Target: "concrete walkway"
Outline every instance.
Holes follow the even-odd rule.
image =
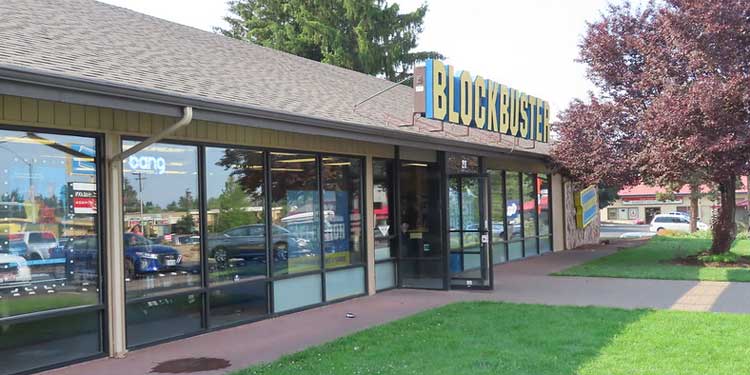
[[[226,359],[231,363],[230,367],[220,371],[209,371],[197,373],[203,375],[220,374],[262,362],[272,361],[285,354],[295,352],[376,325],[395,320],[431,308],[458,301],[485,300],[562,305],[591,305],[626,308],[651,308],[750,313],[750,283],[709,283],[693,281],[680,281],[548,276],[549,274],[586,261],[611,254],[616,251],[616,244],[594,250],[573,250],[495,266],[495,289],[491,291],[432,291],[399,289],[331,305],[160,345],[132,352],[124,359],[102,359],[47,372],[48,375],[129,375],[148,374],[157,364],[171,359],[205,357]],[[348,311],[358,315],[355,319],[345,318]]]

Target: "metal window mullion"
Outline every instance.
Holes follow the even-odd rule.
[[[199,183],[198,187],[199,207],[199,222],[201,265],[201,283],[203,290],[201,293],[203,297],[202,324],[204,329],[208,329],[209,325],[210,306],[209,299],[209,293],[205,292],[209,285],[208,261],[207,246],[207,216],[206,218],[207,206],[206,196],[207,178],[205,167],[206,158],[205,151],[206,147],[202,145],[198,147],[198,173]]]
[[[319,224],[318,222],[320,253],[320,263],[321,267],[320,271],[321,279],[321,301],[326,302],[325,254],[325,241],[324,236],[325,232],[323,223],[325,218],[324,195],[323,188],[324,190],[322,166],[322,157],[320,153],[315,154],[317,178],[318,201],[318,210]]]
[[[394,146],[394,159],[392,165],[392,184],[393,210],[393,219],[394,233],[396,236],[395,246],[396,258],[395,256],[396,272],[396,285],[400,288],[402,284],[401,267],[401,223],[400,200],[400,176],[401,172],[400,157],[400,146]]]
[[[263,151],[263,174],[264,178],[263,187],[264,227],[265,237],[266,269],[266,279],[273,277],[273,270],[276,260],[273,256],[271,247],[272,239],[272,229],[273,225],[271,215],[272,210],[271,205],[271,188],[272,184],[271,165],[271,157],[269,152]],[[270,316],[274,311],[274,283],[270,280],[267,284],[267,312]]]

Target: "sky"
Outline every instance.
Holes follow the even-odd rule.
[[[586,28],[586,22],[596,20],[608,4],[606,0],[427,0],[429,8],[417,49],[438,51],[446,56],[445,62],[454,66],[457,71],[466,70],[549,101],[553,118],[575,98],[585,98],[593,87],[585,76],[585,66],[575,62],[578,52],[578,45]],[[209,31],[215,26],[226,26],[222,18],[228,13],[225,0],[99,0],[172,21]],[[412,11],[426,0],[396,0],[403,11]]]

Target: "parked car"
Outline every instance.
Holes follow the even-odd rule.
[[[23,236],[20,234],[12,234],[8,235],[0,235],[0,253],[3,253],[23,257],[28,253],[28,247],[23,240]]]
[[[124,233],[125,260],[125,271],[126,277],[130,278],[134,277],[138,274],[176,270],[182,261],[182,255],[175,248],[163,245],[155,244],[140,234],[132,233]]]
[[[688,219],[689,221],[690,217],[690,214],[686,212],[678,211],[671,211],[673,212],[668,212],[667,215],[677,215],[682,216]]]
[[[35,260],[50,259],[51,257],[50,251],[58,247],[58,242],[56,237],[52,232],[46,231],[30,231],[26,232],[21,232],[16,235],[20,235],[23,241],[28,247],[25,258],[31,260]]]
[[[209,257],[213,258],[219,264],[227,263],[231,258],[241,258],[247,260],[253,260],[266,261],[266,249],[265,226],[261,224],[253,224],[231,228],[221,233],[208,237]],[[282,260],[292,257],[303,256],[311,253],[307,247],[308,241],[297,237],[284,227],[273,225],[272,230],[274,242],[272,246],[273,257],[277,260]]]
[[[131,279],[139,275],[154,272],[166,272],[176,270],[182,262],[182,256],[177,250],[169,246],[155,244],[140,234],[132,233],[124,233],[123,240],[125,261],[125,276]],[[98,266],[99,248],[99,242],[96,235],[86,235],[71,238],[65,245],[66,263],[66,274],[86,272],[95,272]]]
[[[25,258],[5,252],[0,252],[0,288],[12,287],[30,282],[32,277],[30,269]]]
[[[651,232],[659,233],[665,230],[669,230],[683,232],[689,232],[690,228],[690,220],[683,215],[663,214],[655,215],[651,222],[650,227]],[[701,222],[697,222],[697,230],[708,230],[709,226],[706,224]]]

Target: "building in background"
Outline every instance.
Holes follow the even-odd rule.
[[[666,189],[643,185],[625,188],[618,192],[618,198],[600,211],[600,217],[603,222],[622,223],[638,223],[649,224],[655,215],[673,212],[681,212],[690,213],[690,189],[686,186],[682,187],[679,191],[674,193],[672,199],[662,200]],[[747,177],[741,177],[742,185],[736,190],[736,221],[742,226],[746,226],[748,215]],[[705,195],[699,199],[699,220],[708,224],[712,222],[718,203],[713,199],[713,195],[707,187],[703,186],[702,191]]]

